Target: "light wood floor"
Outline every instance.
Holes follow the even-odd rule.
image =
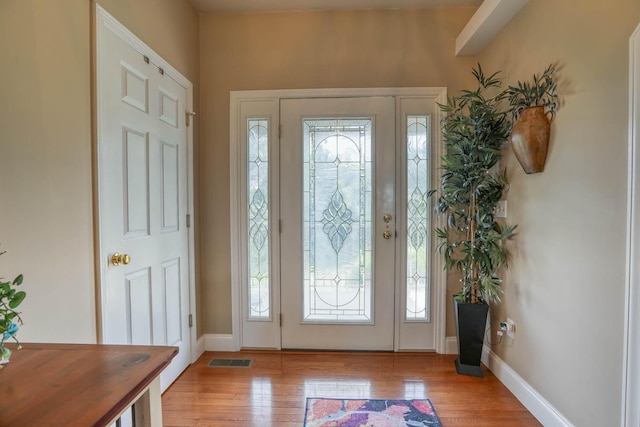
[[[209,426],[302,427],[303,423],[306,397],[375,398],[397,399],[430,398],[444,427],[464,426],[485,427],[493,426],[510,427],[541,425],[485,367],[485,378],[460,376],[455,373],[454,362],[455,356],[424,353],[380,353],[265,351],[254,352],[245,351],[237,353],[206,353],[193,365],[189,367],[162,397],[164,426]],[[212,357],[227,358],[254,358],[252,368],[208,368],[208,364]]]

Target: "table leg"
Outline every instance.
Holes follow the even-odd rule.
[[[134,411],[134,427],[158,427],[162,426],[162,408],[160,382],[160,377],[158,376],[153,381],[146,390],[133,405]]]

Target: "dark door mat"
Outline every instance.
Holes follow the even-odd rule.
[[[214,358],[209,362],[208,367],[217,368],[247,368],[251,367],[253,363],[253,359],[230,359],[218,358]]]

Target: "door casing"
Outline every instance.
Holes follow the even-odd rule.
[[[626,289],[623,366],[622,380],[623,388],[622,409],[622,425],[628,427],[640,427],[640,383],[637,379],[640,374],[640,270],[638,263],[640,256],[640,117],[640,25],[638,25],[630,39],[629,123],[628,199]]]

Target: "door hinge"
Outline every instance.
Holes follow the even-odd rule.
[[[282,232],[282,221],[280,218],[278,221],[278,233],[281,234]]]
[[[281,312],[279,315],[279,326],[282,327],[283,319],[282,321],[283,317]]]
[[[192,328],[193,326],[193,315],[191,314],[189,314],[188,318],[189,328]]]
[[[278,126],[278,139],[282,138],[281,137],[282,131],[282,126],[280,123]]]
[[[191,224],[191,219],[190,214],[187,214],[186,217],[186,224],[187,228],[190,228]]]
[[[185,112],[185,120],[186,126],[190,126],[191,120],[192,117],[196,115],[196,113],[194,112],[187,112],[189,111]]]

